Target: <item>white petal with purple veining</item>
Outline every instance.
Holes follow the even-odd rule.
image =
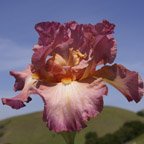
[[[85,123],[89,118],[93,117],[99,113],[102,110],[103,106],[103,95],[107,94],[107,89],[105,85],[102,81],[96,80],[95,85],[93,85],[93,86],[88,83],[82,83],[75,81],[71,82],[71,83],[66,85],[62,83],[58,83],[57,85],[50,87],[45,87],[45,90],[38,90],[38,92],[43,98],[45,103],[44,116],[44,121],[46,121],[49,128],[57,132],[62,131],[70,131],[79,130],[86,126]]]

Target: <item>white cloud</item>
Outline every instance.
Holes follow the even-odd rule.
[[[20,68],[24,67],[24,68],[29,64],[31,60],[32,50],[32,46],[21,45],[8,39],[4,39],[0,38],[0,60],[1,58],[0,63],[0,71],[2,71],[7,70]]]

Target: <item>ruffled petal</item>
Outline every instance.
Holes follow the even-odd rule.
[[[30,94],[32,94],[34,91],[31,89],[33,84],[37,81],[33,79],[32,78],[31,76],[27,76],[25,79],[25,83],[23,88],[21,92],[16,96],[11,98],[2,98],[2,103],[5,105],[11,106],[13,109],[19,109],[25,106],[25,104],[23,103],[27,102],[27,103],[31,101]]]
[[[51,44],[51,43],[55,43],[53,44],[56,45],[62,43],[64,41],[66,41],[68,36],[64,26],[61,24],[57,22],[42,22],[35,25],[35,27],[36,31],[38,32],[40,37],[39,38],[38,44],[40,45],[47,46]]]
[[[30,66],[28,66],[26,70],[22,71],[10,71],[10,75],[13,76],[15,76],[13,77],[17,80],[15,80],[14,89],[15,91],[22,90],[23,89],[26,77],[28,77],[31,73]]]
[[[138,73],[134,71],[131,71],[127,69],[123,66],[121,65],[115,64],[111,66],[105,66],[99,70],[95,72],[95,76],[97,77],[101,77],[107,82],[112,85],[116,88],[130,101],[134,100],[135,102],[139,102],[142,97],[144,94],[144,84]]]
[[[95,27],[95,28],[97,32],[97,33],[102,34],[110,34],[114,33],[114,31],[115,25],[106,20],[103,20],[102,23],[98,23]]]
[[[61,24],[57,22],[44,22],[36,24],[35,28],[36,30],[39,34],[39,39],[37,44],[34,48],[34,53],[32,57],[32,60],[33,72],[37,73],[41,75],[46,74],[45,69],[48,62],[48,58],[53,57],[56,55],[58,55],[67,62],[66,65],[72,67],[77,71],[75,77],[78,77],[75,79],[80,79],[87,78],[90,74],[94,72],[96,66],[100,64],[112,63],[114,60],[116,56],[116,43],[112,35],[113,34],[115,25],[105,20],[100,23],[94,25],[90,24],[78,24],[78,23],[74,21],[63,24]]]
[[[97,64],[102,64],[111,63],[109,64],[113,63],[114,59],[115,59],[117,50],[116,47],[116,42],[112,36],[108,35],[109,36],[103,36],[103,37],[96,46],[94,52],[93,50],[94,59]]]
[[[64,83],[59,83],[53,86],[42,86],[38,89],[36,90],[39,95],[43,98],[45,104],[44,108],[43,119],[47,124],[48,128],[56,132],[69,131],[76,131],[86,127],[85,121],[89,120],[90,118],[95,116],[100,112],[102,111],[103,105],[103,95],[107,95],[107,88],[103,82],[102,83],[102,79],[99,79],[89,84],[91,82],[80,82],[74,81],[67,85],[63,84]]]
[[[68,47],[69,49],[71,42],[72,44],[72,40],[69,36],[69,30],[63,25],[57,22],[42,22],[37,24],[36,24],[35,28],[39,35],[38,46],[37,44],[34,48],[34,53],[32,57],[32,63],[33,65],[38,67],[38,63],[40,66],[44,63],[46,58],[48,55],[52,55],[53,52],[57,52],[63,55],[67,55],[65,56],[68,57]],[[41,62],[41,65],[40,64]]]
[[[84,31],[85,43],[86,45],[82,47],[83,51],[88,51],[92,50],[92,53],[93,61],[95,61],[95,66],[99,64],[113,63],[114,60],[116,56],[117,51],[116,47],[116,43],[115,39],[114,39],[112,34],[114,31],[115,25],[111,23],[106,20],[102,21],[102,22],[95,25],[84,25]]]

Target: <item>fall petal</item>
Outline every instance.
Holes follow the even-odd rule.
[[[25,104],[25,102],[29,103],[27,102],[31,101],[31,98],[29,97],[31,93],[32,95],[33,91],[34,90],[31,90],[32,85],[34,84],[35,80],[34,80],[29,76],[28,76],[25,81],[24,87],[22,91],[16,96],[11,98],[2,98],[2,102],[5,106],[6,105],[10,106],[15,109],[19,109],[25,106],[24,102]]]
[[[79,130],[85,127],[86,127],[85,121],[89,120],[89,118],[96,116],[98,113],[102,111],[103,105],[103,95],[107,94],[107,89],[104,83],[100,80],[96,80],[95,82],[90,84],[85,82],[85,83],[74,81],[67,85],[66,85],[62,83],[58,83],[57,85],[53,86],[46,87],[46,86],[41,89],[37,90],[37,93],[42,96],[43,99],[45,104],[44,108],[43,119],[46,122],[49,129],[57,132],[66,131],[74,131]]]
[[[138,73],[134,71],[131,71],[127,69],[123,66],[121,65],[115,64],[111,66],[105,66],[99,70],[95,72],[95,76],[97,77],[101,77],[107,82],[112,85],[116,88],[130,101],[134,100],[135,102],[139,102],[142,97],[144,93],[144,84]]]
[[[25,93],[21,93],[18,95],[12,98],[2,98],[2,103],[5,105],[7,105],[13,108],[14,109],[19,109],[25,106],[24,102],[28,102],[31,101],[31,98],[26,95],[28,95],[26,91]]]
[[[26,70],[22,71],[17,71],[19,72],[15,71],[10,71],[10,75],[13,76],[15,76],[13,77],[17,80],[15,80],[14,89],[15,91],[22,90],[23,89],[26,77],[27,77],[31,74],[30,67],[29,65]]]

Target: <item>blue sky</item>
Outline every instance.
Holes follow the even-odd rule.
[[[0,0],[0,97],[10,97],[16,95],[13,91],[13,87],[14,79],[9,76],[9,70],[15,69],[16,70],[21,70],[25,68],[30,62],[32,51],[33,45],[37,42],[38,34],[35,32],[34,27],[35,24],[42,21],[53,21],[66,22],[72,20],[74,20],[80,23],[95,23],[99,22],[104,19],[106,19],[116,24],[115,36],[117,41],[118,52],[117,57],[115,62],[120,63],[128,67],[129,69],[138,71],[144,79],[144,7],[144,1],[142,0],[79,0],[32,0],[28,1],[22,0],[15,0],[11,1],[5,0]],[[118,91],[114,89],[110,86],[109,93],[107,97],[105,97],[105,105],[111,105],[120,107],[135,111],[139,110],[144,108],[144,97],[140,103],[136,104],[133,102],[129,103]],[[41,99],[37,96],[33,96],[33,101],[24,108],[19,110],[14,110],[6,106],[4,106],[0,102],[0,119],[6,118],[15,115],[36,111],[43,109],[43,103]]]

